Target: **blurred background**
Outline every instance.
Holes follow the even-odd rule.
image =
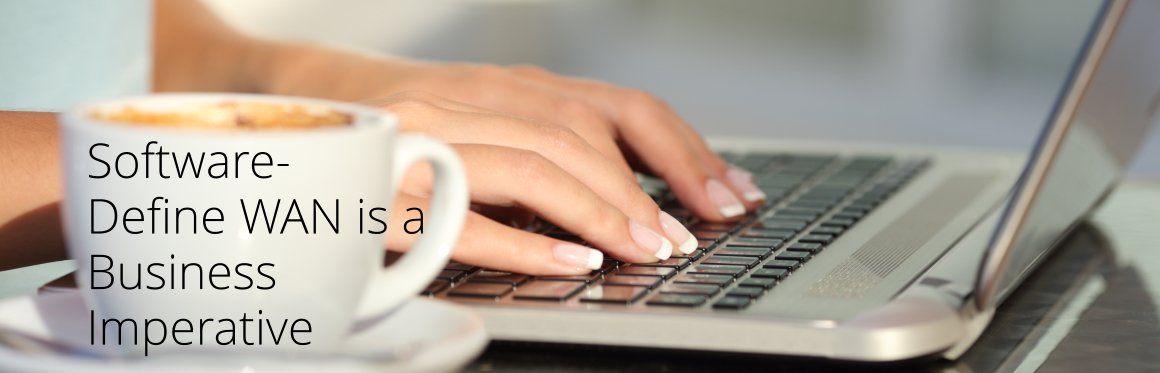
[[[313,41],[421,59],[538,65],[564,75],[588,77],[647,90],[665,100],[698,129],[708,135],[749,135],[1022,149],[1031,149],[1100,3],[1096,0],[578,0],[206,0],[225,20],[244,30],[275,37]],[[1160,131],[1153,131],[1144,151],[1130,172],[1133,177],[1160,178]]]

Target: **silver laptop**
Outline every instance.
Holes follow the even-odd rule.
[[[749,139],[711,139],[711,143],[726,159],[753,172],[770,200],[761,210],[738,223],[703,223],[687,212],[657,180],[641,180],[663,209],[684,221],[702,245],[695,253],[644,266],[607,259],[602,269],[581,277],[533,277],[452,263],[424,293],[471,306],[484,316],[490,337],[502,340],[809,356],[858,361],[888,361],[931,356],[954,359],[964,352],[987,326],[997,306],[1116,184],[1155,118],[1160,99],[1160,11],[1160,0],[1110,0],[1103,6],[1031,156],[982,152]],[[579,238],[554,227],[543,227],[543,234],[583,243]]]

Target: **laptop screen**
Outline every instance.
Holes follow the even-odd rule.
[[[1113,187],[1135,155],[1155,119],[1160,101],[1160,21],[1160,1],[1111,0],[1106,3],[1091,31],[1028,165],[1008,205],[981,270],[977,286],[979,307],[993,306],[1002,301],[1057,241],[1061,240]]]

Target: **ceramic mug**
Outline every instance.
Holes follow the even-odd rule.
[[[398,121],[394,115],[366,106],[315,99],[243,94],[161,94],[81,104],[61,114],[65,196],[62,209],[70,256],[78,262],[77,281],[90,309],[89,325],[92,344],[118,344],[128,357],[171,352],[255,352],[294,355],[329,354],[360,320],[371,320],[419,293],[445,266],[462,227],[469,202],[463,165],[451,147],[425,136],[397,133]],[[401,179],[411,164],[429,160],[437,180],[429,210],[407,210],[421,225],[422,235],[411,250],[391,267],[383,268],[386,223],[394,210],[412,207],[391,205]],[[254,123],[272,124],[277,128],[253,127]]]

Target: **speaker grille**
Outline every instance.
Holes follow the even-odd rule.
[[[875,286],[921,247],[952,219],[971,203],[986,186],[994,180],[994,175],[958,175],[948,179],[898,219],[880,232],[805,292],[804,296],[830,298],[846,298],[861,297]]]

